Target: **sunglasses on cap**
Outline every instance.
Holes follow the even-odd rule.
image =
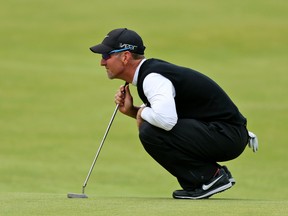
[[[113,50],[108,53],[106,53],[102,54],[102,59],[107,60],[110,58],[112,54],[121,52],[126,51],[131,49],[129,48],[122,48],[124,49]]]

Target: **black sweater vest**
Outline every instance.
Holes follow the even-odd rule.
[[[139,96],[146,105],[150,106],[149,102],[143,92],[143,81],[146,76],[151,73],[157,73],[169,79],[174,86],[176,92],[175,101],[178,117],[179,119],[184,118],[191,118],[202,121],[207,122],[219,121],[237,125],[246,125],[246,119],[241,114],[236,106],[219,85],[206,76],[194,70],[176,65],[157,59],[148,59],[141,66],[138,77],[137,88]]]

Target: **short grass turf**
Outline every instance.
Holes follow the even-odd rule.
[[[254,215],[258,216],[267,215],[287,215],[288,205],[288,201],[275,201],[259,200],[214,198],[207,200],[199,200],[195,201],[185,200],[173,200],[168,198],[144,197],[111,197],[107,198],[99,197],[92,197],[88,199],[65,199],[64,194],[54,195],[56,194],[15,193],[11,194],[5,194],[0,199],[3,204],[0,211],[5,215],[45,215],[49,216],[56,215],[69,215],[73,216],[84,215],[101,215],[123,215],[132,216],[137,215],[141,216],[152,215],[165,215],[169,216],[182,215],[202,215],[209,216],[222,215],[226,216],[235,215]]]
[[[230,1],[226,0],[214,1],[146,1],[136,4],[131,0],[102,2],[85,0],[77,1],[60,0],[56,1],[10,0],[1,3],[0,12],[0,173],[0,215],[78,215],[82,213],[89,215],[167,215],[182,215],[188,213],[199,215],[287,215],[288,188],[287,157],[288,101],[287,72],[288,28],[287,1],[276,0]],[[67,192],[80,193],[82,185],[115,106],[113,99],[115,91],[124,82],[108,80],[104,69],[99,66],[100,57],[89,52],[89,47],[100,42],[108,31],[119,27],[127,27],[135,30],[141,34],[147,47],[146,56],[160,58],[201,71],[216,80],[228,93],[248,120],[248,128],[257,134],[260,142],[259,152],[254,155],[249,148],[236,160],[225,163],[230,169],[237,182],[235,187],[208,200],[192,201],[174,200],[170,197],[174,189],[179,189],[178,183],[146,154],[138,139],[135,121],[118,113],[106,141],[86,189],[89,199],[66,199]],[[135,103],[140,103],[132,86]]]

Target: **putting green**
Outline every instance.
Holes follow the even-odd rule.
[[[65,194],[17,193],[8,194],[1,196],[0,200],[3,204],[1,207],[1,212],[4,215],[21,215],[25,216],[32,215],[89,215],[97,215],[101,216],[116,215],[125,215],[130,216],[137,215],[141,216],[150,215],[166,215],[168,216],[189,214],[213,216],[218,215],[248,215],[286,215],[288,209],[287,205],[288,201],[273,201],[241,199],[226,199],[214,198],[207,200],[199,200],[195,201],[187,200],[175,200],[161,197],[157,198],[141,197],[136,198],[128,197],[91,197],[87,199],[67,199]]]
[[[218,1],[196,1],[185,0],[164,2],[147,0],[138,4],[131,0],[102,2],[89,0],[78,1],[58,0],[43,1],[29,0],[10,0],[1,2],[0,13],[0,149],[0,215],[75,215],[83,213],[89,215],[136,215],[182,215],[188,213],[199,215],[285,215],[288,197],[287,150],[288,110],[287,87],[288,80],[287,71],[288,29],[287,0]],[[114,121],[85,192],[90,198],[83,200],[66,199],[67,192],[79,193],[115,106],[113,99],[118,86],[125,82],[118,80],[108,80],[104,69],[100,67],[100,56],[91,53],[88,48],[101,41],[108,31],[119,26],[136,30],[142,36],[147,48],[146,58],[159,58],[198,70],[214,79],[224,88],[248,120],[248,129],[257,134],[260,144],[259,152],[255,155],[249,148],[236,160],[226,163],[237,182],[235,186],[226,192],[213,196],[211,200],[191,201],[172,200],[171,193],[179,188],[178,182],[150,158],[143,149],[138,139],[135,121],[118,113]],[[140,103],[135,88],[130,86],[135,102]]]

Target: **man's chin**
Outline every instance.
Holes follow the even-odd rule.
[[[113,75],[109,74],[107,74],[107,77],[111,80],[115,78]]]

